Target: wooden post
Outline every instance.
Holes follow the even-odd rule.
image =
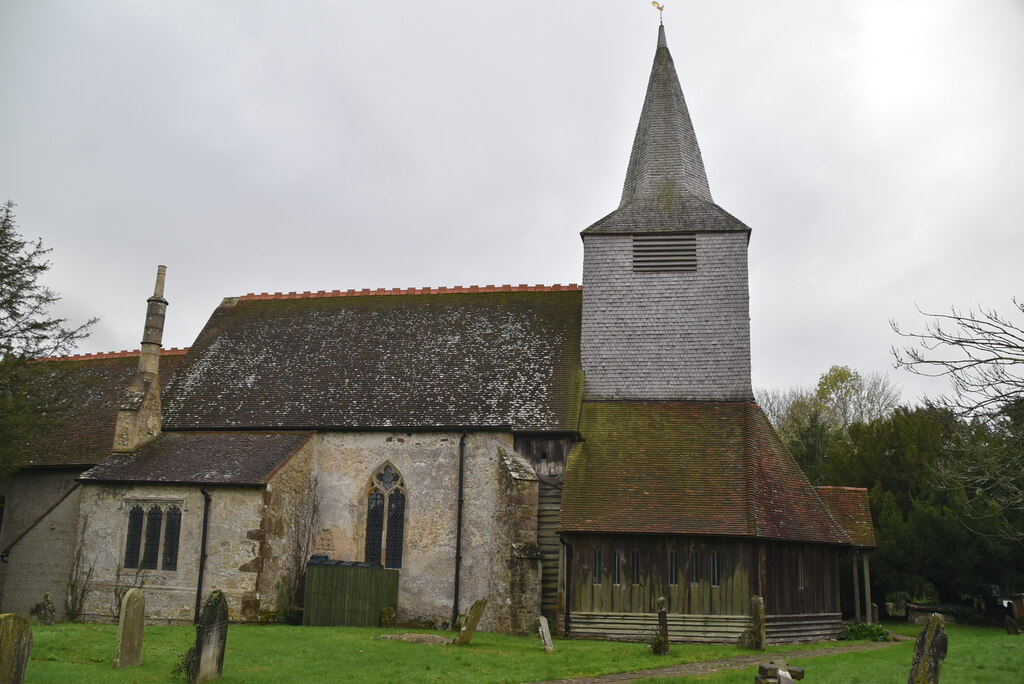
[[[871,590],[870,585],[870,573],[869,560],[867,554],[864,552],[863,557],[864,592],[865,600],[866,623],[873,623]]]
[[[853,592],[854,594],[854,607],[855,621],[859,623],[861,619],[860,598],[860,586],[858,564],[858,558],[859,554],[855,554],[852,559]]]

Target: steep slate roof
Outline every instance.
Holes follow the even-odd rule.
[[[474,427],[550,430],[574,430],[582,385],[579,369],[581,297],[579,286],[460,288],[456,291],[426,291],[351,292],[257,295],[225,300],[212,316],[163,394],[164,429],[342,429]]]
[[[748,227],[716,204],[712,199],[700,150],[665,36],[664,27],[660,25],[657,48],[646,95],[635,137],[619,208],[586,229],[582,233],[633,233],[695,231],[749,231]]]
[[[815,487],[819,496],[829,509],[832,515],[847,533],[855,548],[870,549],[877,547],[874,527],[871,514],[867,489],[854,487],[820,486]]]
[[[849,544],[848,538],[830,515],[757,406],[748,402],[584,402],[580,430],[584,439],[570,453],[565,477],[560,528],[562,532],[680,534],[757,537],[778,540]]]
[[[277,469],[310,438],[312,432],[285,432],[223,432],[217,433],[195,432],[166,432],[129,454],[116,454],[83,474],[80,480],[98,482],[129,482],[179,484],[264,485]]]
[[[25,452],[27,466],[86,466],[96,464],[108,456],[112,447],[118,407],[139,362],[139,350],[41,359],[40,365],[53,370],[51,378],[67,387],[68,395],[72,397],[67,410],[60,415],[58,424],[32,440]],[[166,349],[161,353],[160,366],[161,384],[166,383],[176,369],[186,350]]]

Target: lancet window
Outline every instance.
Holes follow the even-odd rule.
[[[130,505],[128,509],[128,518],[123,560],[123,567],[127,569],[136,569],[176,571],[180,536],[182,512],[179,504],[137,502]]]
[[[406,499],[406,492],[403,478],[394,466],[385,463],[373,476],[368,486],[366,496],[367,508],[365,554],[365,562],[381,563],[388,568],[400,568],[402,564]]]

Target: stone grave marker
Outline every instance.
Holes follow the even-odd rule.
[[[804,672],[803,668],[793,667],[789,667],[786,663],[776,664],[773,660],[766,664],[760,664],[754,680],[755,684],[785,684],[804,679]]]
[[[544,650],[549,653],[554,651],[548,620],[545,616],[540,616],[538,619],[539,626],[538,627],[539,634]]]
[[[652,653],[656,655],[668,655],[670,650],[668,627],[667,616],[666,601],[664,597],[657,598],[659,632],[656,638],[651,645]]]
[[[1007,634],[1012,635],[1019,635],[1021,632],[1018,623],[1011,616],[1006,616],[1004,620],[1004,624]]]
[[[137,587],[133,587],[127,591],[122,599],[118,631],[118,649],[114,664],[115,668],[140,666],[144,633],[145,613],[145,600],[142,590]]]
[[[0,615],[0,684],[19,684],[23,682],[32,646],[32,633],[28,622],[22,615],[11,613]]]
[[[55,623],[56,610],[49,593],[46,592],[42,601],[34,605],[30,610],[30,615],[35,616],[40,625],[49,626]]]
[[[432,634],[385,634],[373,638],[388,641],[397,641],[409,643],[423,643],[437,645],[448,645],[452,643],[452,639],[443,636]]]
[[[459,633],[458,637],[454,640],[453,645],[459,646],[468,645],[470,642],[481,617],[487,606],[487,599],[478,599],[472,606],[467,614]]]
[[[948,638],[944,630],[944,620],[942,614],[932,613],[926,626],[917,637],[912,665],[908,678],[908,684],[939,684],[941,666],[947,652],[948,644]]]
[[[763,598],[757,595],[751,595],[751,625],[739,638],[738,645],[742,647],[760,651],[765,650],[766,638],[766,615],[765,606]]]
[[[226,599],[220,590],[214,590],[204,602],[196,629],[196,642],[185,655],[182,667],[189,682],[196,683],[218,679],[222,673],[224,655],[228,625],[228,612]]]

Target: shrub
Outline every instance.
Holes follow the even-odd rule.
[[[893,641],[893,637],[883,626],[876,624],[855,622],[844,624],[840,637],[841,640]]]

